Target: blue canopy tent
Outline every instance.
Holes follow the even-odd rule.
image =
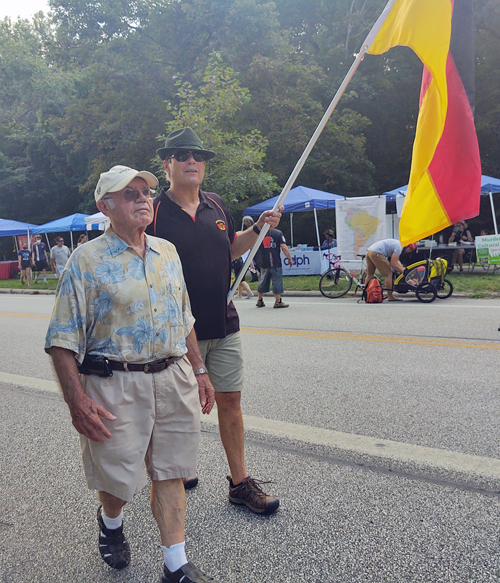
[[[492,177],[486,175],[482,175],[481,180],[481,195],[489,195],[492,212],[495,234],[498,234],[498,229],[496,219],[495,209],[493,199],[493,193],[500,193],[500,179]],[[407,191],[408,185],[407,185],[382,193],[387,196],[393,196],[400,195],[405,196]]]
[[[285,208],[284,213],[291,213],[291,244],[293,247],[293,213],[298,212],[308,212],[312,210],[314,212],[316,229],[318,244],[318,248],[321,244],[317,216],[317,210],[334,209],[336,200],[344,200],[345,196],[325,192],[301,186],[299,186],[290,190],[284,202]],[[272,210],[279,197],[275,196],[245,209],[244,215],[258,216],[263,212],[267,210]]]
[[[76,213],[65,217],[61,218],[39,226],[32,230],[33,233],[50,233],[70,232],[71,246],[73,249],[73,241],[72,232],[77,231],[86,231],[85,217],[90,216],[82,213]]]
[[[37,228],[37,225],[32,224],[13,220],[4,219],[0,219],[0,236],[12,236],[17,237],[19,235],[27,235],[29,242],[30,240],[30,236],[34,228]],[[17,238],[15,238],[15,243],[16,253],[18,250],[18,243]]]
[[[29,235],[34,232],[33,229],[37,228],[37,225],[22,222],[13,220],[4,219],[0,219],[0,236],[6,236]]]

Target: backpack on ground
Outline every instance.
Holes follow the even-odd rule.
[[[381,303],[383,300],[383,289],[381,284],[379,280],[374,277],[369,281],[367,285],[364,289],[362,299],[367,303]]]

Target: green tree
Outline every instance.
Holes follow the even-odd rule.
[[[476,58],[476,106],[475,115],[477,131],[481,154],[483,174],[500,177],[500,57],[498,49],[500,45],[500,6],[496,0],[475,0],[476,14],[475,42]]]
[[[62,145],[59,137],[53,130],[51,120],[62,115],[73,93],[74,77],[59,70],[43,53],[41,30],[47,30],[49,24],[40,17],[32,24],[25,20],[19,20],[13,24],[8,18],[0,22],[0,52],[2,56],[0,63],[0,216],[38,223],[60,216],[71,213],[79,203],[78,174],[81,169],[80,162]]]
[[[262,170],[267,141],[256,129],[243,134],[239,130],[239,113],[250,98],[248,90],[241,86],[237,76],[230,66],[226,64],[218,54],[212,54],[205,70],[200,75],[195,77],[198,82],[196,88],[188,81],[178,80],[175,101],[167,102],[167,121],[165,125],[165,135],[159,139],[163,140],[170,132],[183,127],[192,127],[204,141],[204,146],[217,152],[217,156],[210,162],[204,183],[205,190],[213,190],[222,196],[231,210],[236,211],[242,208],[244,200],[245,206],[270,195],[278,188],[272,175]]]
[[[269,140],[268,156],[266,160],[266,168],[276,174],[280,183],[284,185],[319,123],[332,96],[328,95],[330,83],[323,71],[312,63],[305,64],[301,56],[296,54],[285,40],[272,58],[256,57],[245,77],[245,82],[252,94],[251,102],[245,111],[246,124],[254,123]],[[370,121],[347,107],[352,102],[348,97],[337,110],[329,121],[298,178],[297,184],[351,196],[371,191],[373,167],[364,152],[365,142],[363,132]]]

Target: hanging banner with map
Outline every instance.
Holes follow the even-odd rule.
[[[384,197],[373,196],[375,197],[359,197],[336,201],[336,227],[338,250],[343,260],[352,260],[359,259],[358,255],[364,255],[368,246],[375,242],[386,238],[386,222],[385,218],[386,202]]]

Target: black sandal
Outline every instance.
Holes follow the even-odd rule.
[[[131,556],[129,545],[123,533],[123,525],[116,529],[107,529],[102,518],[102,506],[98,508],[97,518],[100,530],[99,535],[99,549],[102,559],[111,567],[118,570],[125,568],[130,564]]]
[[[161,583],[218,583],[213,577],[207,575],[200,570],[192,563],[188,562],[176,571],[172,572],[164,565],[164,571]]]

